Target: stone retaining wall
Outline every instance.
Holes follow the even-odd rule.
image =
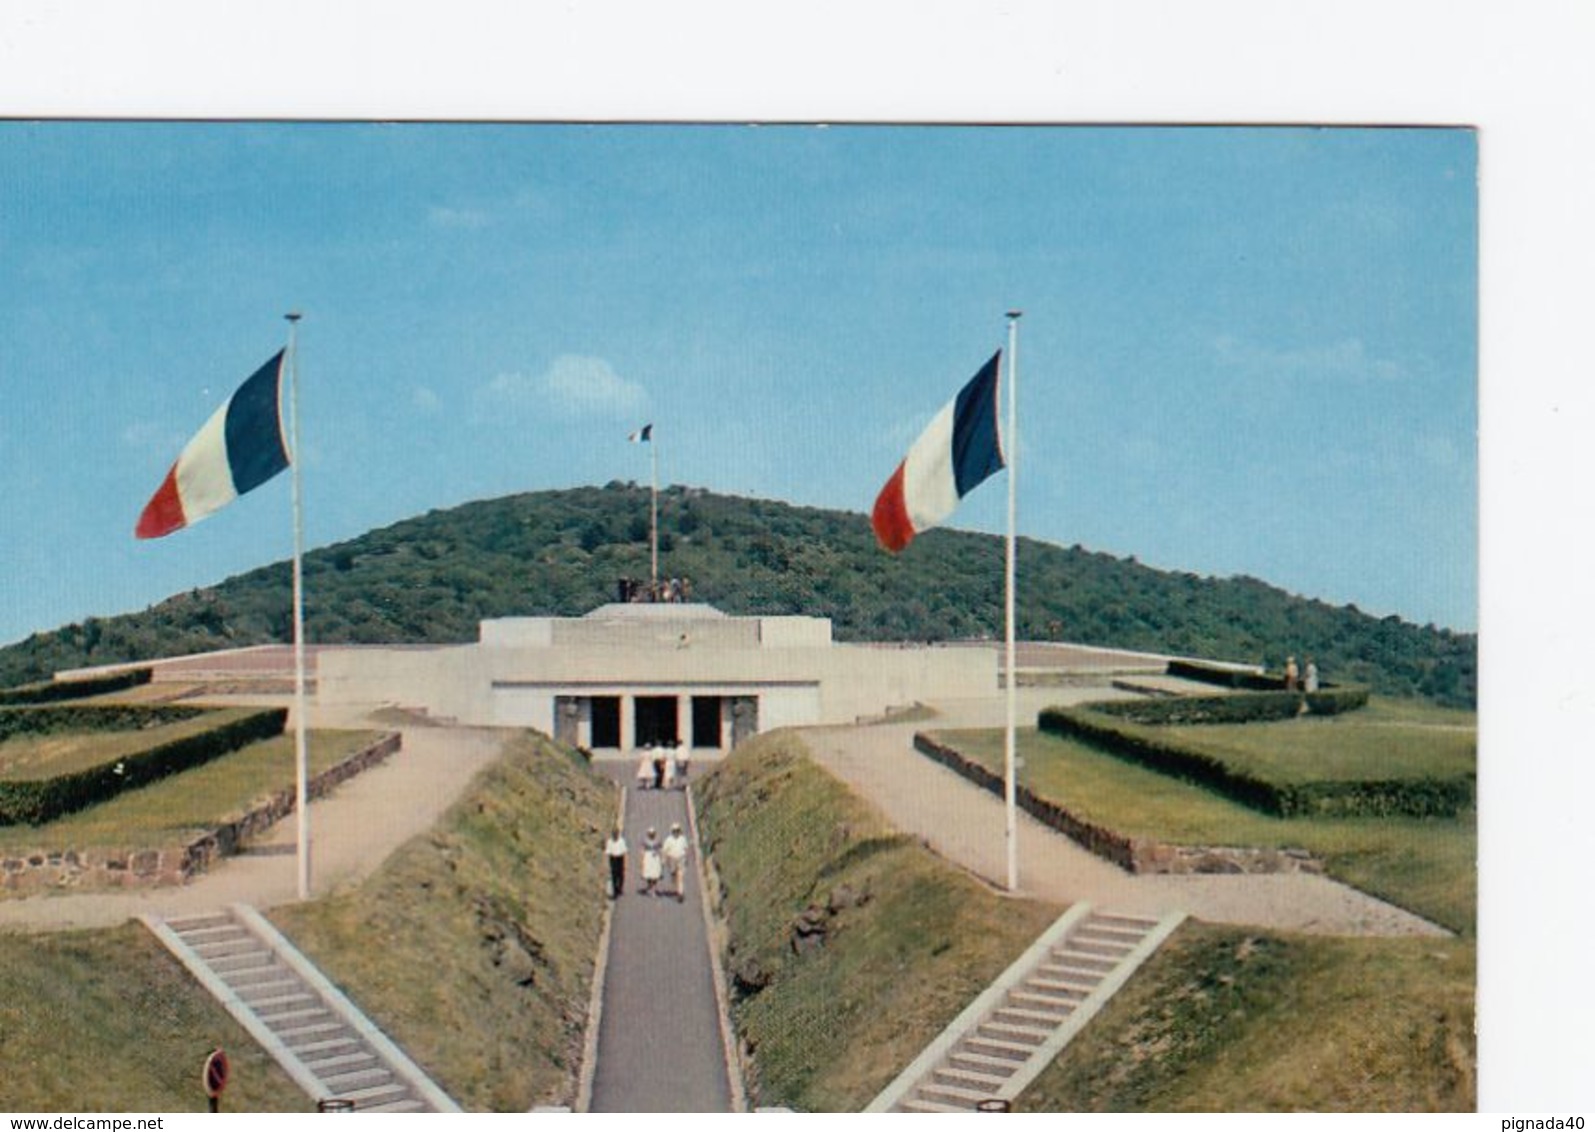
[[[1014,803],[1039,821],[1072,839],[1093,853],[1135,874],[1197,874],[1322,873],[1322,864],[1304,850],[1290,849],[1171,845],[1144,838],[1132,838],[1077,817],[1055,802],[1039,797],[1023,784],[1016,783]],[[914,736],[916,750],[1001,798],[1005,795],[1004,777],[922,732]]]
[[[182,885],[208,869],[215,861],[238,852],[240,846],[295,810],[295,788],[289,787],[261,799],[243,815],[184,844],[154,848],[39,851],[0,857],[0,890],[23,893],[63,888],[100,889]],[[320,798],[341,783],[386,759],[401,747],[401,736],[393,731],[308,781],[307,788],[310,799]]]

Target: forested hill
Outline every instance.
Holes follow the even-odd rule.
[[[615,597],[617,578],[649,575],[647,487],[615,483],[609,486],[522,494],[432,512],[308,554],[305,563],[307,638],[318,643],[474,641],[479,619],[515,615],[579,615]],[[944,530],[929,531],[896,558],[877,549],[866,516],[672,487],[660,494],[661,575],[691,578],[692,598],[734,614],[807,614],[831,618],[840,640],[939,640],[1002,635],[1002,543],[997,536]],[[1476,697],[1476,635],[1414,625],[1295,597],[1255,579],[1217,579],[1151,569],[1129,559],[1022,539],[1019,548],[1018,633],[1022,639],[1054,639],[1281,666],[1286,653],[1314,655],[1327,680],[1368,682],[1380,691],[1471,705]],[[0,649],[0,686],[46,677],[55,670],[290,639],[290,567],[285,561],[170,599],[141,613],[86,620]]]

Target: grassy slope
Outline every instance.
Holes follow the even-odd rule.
[[[487,770],[433,831],[407,844],[361,887],[347,894],[273,912],[272,919],[465,1108],[474,1110],[524,1111],[534,1103],[571,1102],[604,904],[599,847],[616,808],[613,790],[548,741],[527,734],[514,740],[501,761]]]
[[[0,1097],[0,1110],[22,1112],[205,1112],[207,1103],[198,1082],[205,1055],[216,1045],[228,1051],[233,1079],[222,1105],[225,1112],[311,1112],[315,1106],[142,927],[129,924],[113,930],[46,935],[0,935]]]
[[[857,1111],[870,1101],[944,1026],[1057,916],[1059,908],[999,897],[885,825],[881,817],[807,759],[797,738],[777,732],[743,748],[696,784],[705,849],[711,853],[721,881],[722,913],[729,925],[729,972],[764,971],[770,981],[760,992],[734,999],[734,1021],[755,1062],[749,1085],[756,1104],[782,1104],[806,1111]],[[825,947],[798,956],[789,945],[793,918],[811,904],[825,905],[843,888],[871,894],[866,903],[837,912]]]
[[[1472,942],[1405,939],[1333,939],[1279,935],[1192,924],[1182,929],[1020,1099],[1019,1111],[1473,1111],[1477,1104],[1473,1000],[1477,952]]]

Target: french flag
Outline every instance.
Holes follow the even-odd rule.
[[[280,473],[291,464],[281,417],[280,385],[285,351],[281,351],[254,373],[189,441],[140,516],[134,534],[141,539],[159,538],[198,521]]]
[[[878,496],[872,514],[872,524],[881,546],[894,553],[903,550],[917,534],[944,522],[964,496],[1005,465],[998,417],[1001,355],[1000,349],[938,414],[919,437]]]

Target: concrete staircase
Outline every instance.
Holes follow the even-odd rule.
[[[460,1112],[460,1108],[268,922],[249,906],[235,905],[224,911],[169,920],[144,915],[143,922],[299,1085],[313,1099],[352,1101],[357,1112]]]
[[[866,1112],[949,1112],[1001,1108],[1024,1090],[1185,918],[1182,912],[1155,918],[1097,911],[1079,902],[1061,917],[866,1108]]]

